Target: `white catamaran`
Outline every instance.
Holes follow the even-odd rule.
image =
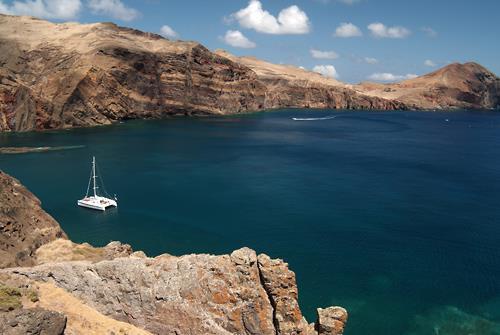
[[[91,174],[87,189],[87,193],[83,199],[77,201],[77,204],[82,207],[104,211],[109,207],[117,207],[117,201],[116,196],[112,199],[108,198],[98,195],[97,191],[99,187],[97,186],[96,177],[97,179],[96,170],[96,162],[95,157],[93,157]],[[91,183],[93,186],[93,195],[89,196],[90,187]],[[103,187],[104,193],[106,189]],[[101,183],[102,185],[102,178]]]

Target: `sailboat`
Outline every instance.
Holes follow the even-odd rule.
[[[117,207],[117,202],[116,195],[113,199],[98,195],[98,188],[96,180],[97,179],[96,170],[96,161],[94,156],[92,160],[92,165],[91,174],[87,189],[87,193],[83,199],[77,201],[78,206],[104,211],[110,207]],[[92,183],[93,195],[89,195],[90,187]],[[105,193],[104,186],[103,188]],[[101,181],[102,184],[102,178]]]

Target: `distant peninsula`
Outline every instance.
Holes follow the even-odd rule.
[[[427,75],[393,84],[363,83],[356,85],[347,84],[297,67],[273,64],[250,57],[237,57],[221,50],[213,52],[196,42],[172,41],[158,35],[118,26],[112,23],[79,24],[75,23],[53,23],[31,17],[0,15],[0,131],[21,131],[68,128],[110,124],[119,120],[160,118],[177,115],[221,115],[290,107],[311,108],[394,110],[406,109],[497,109],[500,104],[500,78],[477,63],[452,64]]]

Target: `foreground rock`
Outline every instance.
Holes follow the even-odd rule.
[[[59,313],[38,308],[34,308],[32,309],[22,309],[16,310],[6,313],[0,314],[0,334],[7,335],[24,335],[28,334],[59,335],[63,334],[66,327],[66,318]]]
[[[165,255],[154,258],[120,258],[110,261],[104,261],[93,264],[89,262],[68,262],[47,264],[30,268],[20,268],[9,270],[9,274],[26,278],[39,282],[48,282],[64,289],[105,315],[117,320],[129,323],[156,334],[276,334],[275,324],[280,324],[267,293],[260,281],[260,270],[257,263],[257,256],[253,250],[244,248],[223,256],[199,255],[190,255],[179,257]],[[300,318],[294,328],[297,334],[306,332]],[[275,299],[289,299],[292,306],[298,305],[294,297],[282,297],[278,294]],[[294,281],[290,290],[297,291]],[[279,334],[292,334],[292,332],[280,331]]]
[[[317,311],[318,317],[316,324],[316,328],[319,335],[343,334],[344,329],[347,321],[348,315],[347,311],[343,308],[339,307],[331,307],[323,309],[319,308]]]
[[[330,314],[321,313],[316,325],[308,324],[302,315],[298,302],[298,290],[294,274],[282,260],[271,258],[247,248],[237,250],[228,255],[187,255],[178,257],[165,254],[151,259],[141,252],[133,252],[129,245],[113,242],[102,248],[97,248],[87,244],[76,244],[66,239],[58,224],[40,208],[40,202],[13,178],[0,172],[2,209],[7,228],[2,236],[4,269],[0,271],[0,334],[7,334],[82,334],[110,334],[114,333],[141,334],[192,334],[304,335],[323,334],[340,335],[348,314],[339,315],[337,308]]]
[[[35,252],[39,247],[56,239],[61,238],[66,238],[66,236],[56,221],[40,207],[41,203],[34,195],[21,185],[19,181],[7,175],[0,171],[0,268],[16,266],[27,266],[35,264]]]

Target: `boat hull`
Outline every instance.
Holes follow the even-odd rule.
[[[77,201],[78,206],[96,210],[104,211],[109,208],[112,207],[117,207],[117,203],[115,200],[97,196],[98,197],[88,197]]]

